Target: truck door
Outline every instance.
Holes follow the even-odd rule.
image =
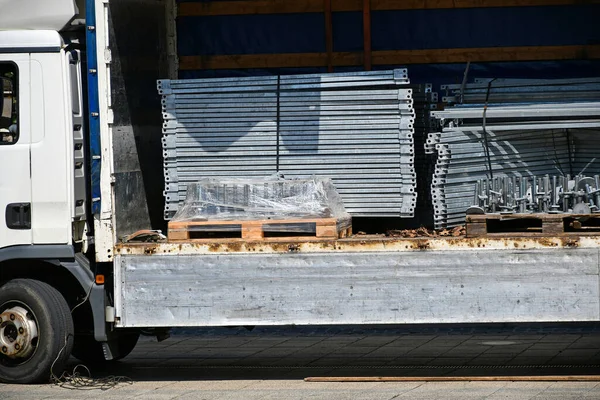
[[[32,239],[31,222],[31,183],[30,160],[30,119],[29,106],[33,88],[30,89],[29,54],[0,54],[0,89],[2,94],[0,104],[0,248],[22,244],[31,244]]]

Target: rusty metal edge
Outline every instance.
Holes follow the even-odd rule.
[[[254,242],[232,241],[225,239],[207,243],[182,242],[172,243],[120,243],[114,246],[115,254],[126,255],[143,255],[162,254],[183,255],[229,253],[259,253],[263,254],[282,253],[308,253],[341,252],[355,253],[368,252],[447,251],[500,250],[515,250],[577,248],[600,248],[600,236],[571,236],[569,237],[541,237],[483,238],[399,238],[371,237],[365,238],[357,237],[334,240],[280,241],[276,242]]]

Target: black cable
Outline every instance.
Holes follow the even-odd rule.
[[[464,99],[464,93],[470,67],[470,61],[468,61],[463,75],[463,79],[461,85],[459,99],[459,103],[462,104]]]
[[[52,374],[52,380],[54,384],[62,388],[74,390],[91,390],[98,389],[104,391],[115,387],[122,383],[132,385],[133,381],[129,378],[125,376],[115,376],[113,375],[102,378],[92,378],[89,368],[82,364],[78,364],[73,369],[71,373],[65,372],[59,377]]]
[[[277,81],[276,114],[276,172],[278,173],[280,169],[279,167],[280,165],[280,81],[281,76],[279,74],[277,77]]]
[[[571,137],[569,129],[565,129],[566,134],[567,138],[568,157],[569,161],[569,169],[570,175],[572,178],[573,174],[573,161],[572,154],[571,141]]]
[[[495,78],[488,82],[485,101],[483,112],[483,116],[482,123],[485,152],[487,160],[487,166],[490,180],[494,179],[493,178],[493,174],[490,154],[486,128],[486,115],[492,82],[498,78]]]
[[[58,377],[54,372],[54,367],[63,352],[67,348],[70,338],[75,339],[72,333],[65,336],[65,341],[57,356],[51,365],[50,371],[52,383],[62,388],[77,390],[89,390],[94,389],[107,390],[117,386],[122,383],[133,384],[133,382],[129,377],[123,376],[109,376],[102,378],[92,378],[89,368],[83,364],[79,364],[74,367],[71,373],[65,371]],[[71,314],[79,307],[88,301],[90,295],[93,288],[93,284],[86,294],[85,298],[71,309]]]

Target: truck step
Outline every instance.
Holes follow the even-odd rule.
[[[181,222],[171,221],[168,225],[168,239],[171,243],[175,241],[212,242],[219,239],[226,239],[230,241],[278,241],[305,240],[312,238],[327,240],[342,238],[352,235],[351,219],[321,218],[303,218],[301,219],[292,219],[238,220],[216,221],[187,221]]]
[[[561,213],[557,214],[547,213],[525,214],[496,214],[466,215],[466,237],[476,237],[513,236],[533,237],[542,236],[600,236],[600,214],[575,214]]]

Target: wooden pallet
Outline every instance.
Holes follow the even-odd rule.
[[[593,236],[600,235],[600,215],[596,214],[585,215],[579,214],[485,214],[481,215],[466,215],[466,237],[470,238],[477,237],[512,236],[538,237],[547,236]]]
[[[305,219],[257,220],[206,221],[168,222],[168,240],[172,242],[176,241],[211,242],[218,240],[239,241],[277,241],[306,240],[312,238],[330,240],[346,237],[352,235],[351,219],[321,218]]]

